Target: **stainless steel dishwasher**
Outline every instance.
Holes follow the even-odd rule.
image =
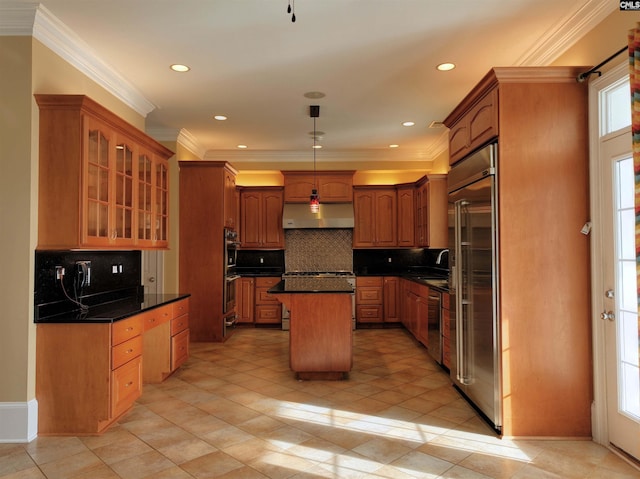
[[[441,291],[431,288],[429,289],[428,304],[428,352],[438,364],[442,365],[442,348],[441,319]]]

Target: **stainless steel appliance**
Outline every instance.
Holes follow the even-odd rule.
[[[240,244],[237,239],[237,232],[230,229],[224,228],[224,252],[223,250],[224,261],[222,310],[223,316],[223,336],[227,335],[227,328],[232,327],[236,324],[237,320],[236,308],[237,280],[241,277],[236,273],[237,249]]]
[[[294,271],[290,272],[286,272],[282,275],[282,279],[300,277],[316,277],[329,278],[336,277],[345,278],[352,287],[354,292],[351,294],[352,304],[352,329],[355,330],[356,320],[355,292],[356,286],[356,277],[353,272],[347,271],[321,272],[322,271],[309,272]],[[289,330],[290,322],[290,312],[283,303],[282,306],[282,330]]]
[[[497,144],[490,144],[453,166],[448,176],[450,256],[450,294],[454,306],[451,310],[451,377],[455,385],[462,393],[499,432],[502,424],[500,366],[500,345],[498,288],[496,174]]]

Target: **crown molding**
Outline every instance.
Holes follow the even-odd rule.
[[[143,94],[110,66],[101,60],[95,51],[47,9],[42,5],[34,3],[9,3],[0,5],[0,36],[32,36],[61,57],[88,77],[135,111],[144,117],[150,112],[155,109],[155,105],[146,99]]]
[[[431,143],[428,150],[405,150],[401,148],[395,149],[386,148],[382,149],[355,150],[320,150],[318,154],[322,161],[344,161],[354,163],[387,162],[414,162],[418,163],[431,162],[441,154],[448,150],[448,129],[444,129],[442,133],[435,141]],[[259,163],[272,163],[276,162],[287,163],[298,163],[311,158],[309,150],[253,150],[249,149],[223,150],[208,149],[201,158],[206,160],[227,161],[240,165],[244,162]]]
[[[146,129],[146,133],[156,140],[159,141],[176,142],[188,150],[199,158],[204,158],[206,151],[199,143],[196,137],[187,130],[185,129],[157,128]]]
[[[610,14],[618,9],[618,3],[607,0],[589,0],[576,11],[569,15],[548,29],[546,34],[515,63],[519,66],[545,66],[550,64]]]

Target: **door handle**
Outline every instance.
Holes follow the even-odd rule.
[[[600,316],[601,321],[602,320],[606,320],[613,321],[615,320],[615,314],[611,311],[603,311]]]

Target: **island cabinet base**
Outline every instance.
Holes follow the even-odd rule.
[[[337,380],[346,378],[352,367],[352,341],[351,294],[313,293],[290,293],[277,294],[279,300],[290,309],[290,366],[298,379],[314,379]]]

